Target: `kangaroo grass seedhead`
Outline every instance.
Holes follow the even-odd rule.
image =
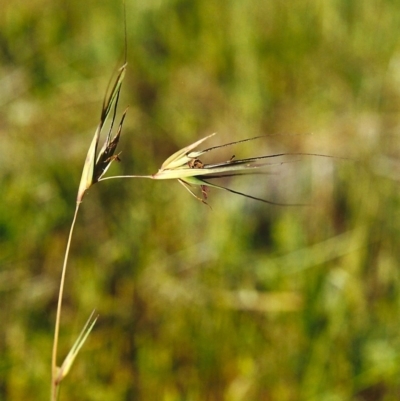
[[[117,131],[113,137],[112,133],[116,116],[120,92],[126,69],[126,63],[120,69],[117,77],[108,97],[105,98],[101,112],[100,121],[97,127],[86,157],[80,182],[77,198],[78,203],[82,202],[85,193],[92,185],[99,181],[108,169],[114,160],[119,160],[119,156],[114,154],[119,141],[123,124],[127,110],[125,110],[120,121]],[[99,153],[97,152],[99,140],[104,125],[111,113],[112,115],[111,124],[104,143]]]
[[[164,161],[157,173],[150,175],[127,175],[107,177],[99,179],[99,181],[121,178],[144,178],[158,180],[163,180],[176,179],[181,184],[197,199],[207,205],[208,189],[210,187],[223,190],[255,200],[273,205],[284,206],[307,206],[304,204],[290,204],[274,202],[243,193],[229,188],[211,183],[209,180],[248,174],[265,174],[266,172],[260,169],[270,166],[296,162],[301,160],[285,160],[273,162],[265,160],[287,156],[313,156],[340,159],[350,159],[328,155],[312,153],[282,153],[266,155],[241,159],[237,159],[234,155],[228,160],[217,163],[207,164],[202,162],[199,158],[202,155],[217,149],[261,138],[264,136],[254,137],[228,143],[196,151],[195,148],[215,134],[214,133],[195,142],[190,145],[183,148],[173,154]],[[192,184],[201,188],[202,198],[198,197],[191,189]]]
[[[208,187],[211,187],[223,190],[252,199],[270,204],[284,206],[300,206],[300,204],[285,204],[274,202],[246,194],[210,182],[208,180],[225,177],[229,177],[246,174],[255,174],[257,169],[268,166],[287,163],[287,161],[273,162],[268,162],[264,160],[288,155],[297,156],[306,155],[328,157],[333,157],[325,155],[306,153],[284,153],[260,156],[242,159],[237,159],[233,155],[229,160],[212,164],[205,164],[198,158],[202,155],[213,150],[260,138],[261,136],[228,143],[212,147],[203,150],[193,151],[197,146],[215,134],[211,134],[180,150],[168,158],[162,165],[158,172],[150,178],[161,180],[168,179],[176,179],[196,198],[205,204],[208,196]],[[192,185],[200,186],[202,194],[202,198],[195,195],[191,189]]]

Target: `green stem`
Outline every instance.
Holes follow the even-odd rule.
[[[143,178],[154,179],[154,176],[152,175],[122,175],[120,176],[109,176],[99,179],[98,182],[108,180],[114,179],[129,178]]]
[[[51,394],[50,401],[56,401],[59,385],[58,377],[57,356],[58,345],[60,324],[61,317],[62,303],[68,259],[73,232],[79,208],[81,202],[77,202],[76,207],[69,234],[63,264],[60,284],[58,298],[55,326],[53,345],[52,357],[51,370],[52,368],[51,377]]]

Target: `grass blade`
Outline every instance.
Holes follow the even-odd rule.
[[[58,371],[58,374],[56,380],[57,385],[66,377],[70,370],[80,350],[85,342],[87,338],[94,326],[97,320],[98,316],[94,317],[94,310],[89,317],[78,337],[71,349],[67,355]]]

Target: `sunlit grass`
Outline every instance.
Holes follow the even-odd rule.
[[[215,162],[283,152],[308,152],[350,157],[365,162],[360,168],[351,163],[315,159],[274,167],[275,175],[225,179],[221,184],[264,199],[288,203],[310,203],[312,207],[274,207],[210,188],[207,201],[212,210],[191,197],[177,182],[143,180],[111,180],[92,186],[85,196],[72,247],[60,340],[60,357],[66,354],[94,306],[100,317],[62,389],[61,399],[104,400],[136,399],[319,400],[343,399],[398,400],[400,347],[397,314],[399,301],[398,156],[399,99],[398,68],[400,14],[397,4],[390,2],[331,2],[257,3],[128,3],[129,73],[126,77],[121,102],[130,106],[117,152],[123,163],[113,163],[106,175],[155,174],[165,160],[177,150],[213,132],[218,132],[210,146],[261,135],[266,138],[216,155]],[[0,398],[29,400],[48,397],[49,369],[57,283],[80,172],[99,112],[104,90],[122,47],[120,5],[87,3],[83,13],[81,2],[68,2],[68,11],[56,1],[45,5],[39,2],[5,6],[0,16],[3,44],[0,50],[2,107],[0,175],[3,191],[0,207],[2,321]],[[314,135],[267,137],[268,133],[294,134],[310,132]]]

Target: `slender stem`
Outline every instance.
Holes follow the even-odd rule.
[[[152,175],[123,175],[119,176],[110,176],[99,179],[98,182],[113,179],[130,178],[143,178],[154,179],[154,176]]]
[[[64,259],[59,290],[54,335],[51,368],[52,368],[51,381],[51,394],[50,401],[56,401],[59,383],[57,378],[58,374],[57,361],[57,354],[59,335],[60,323],[62,306],[62,302],[65,282],[65,278],[70,247],[74,228],[79,208],[81,202],[77,202],[68,238]]]

